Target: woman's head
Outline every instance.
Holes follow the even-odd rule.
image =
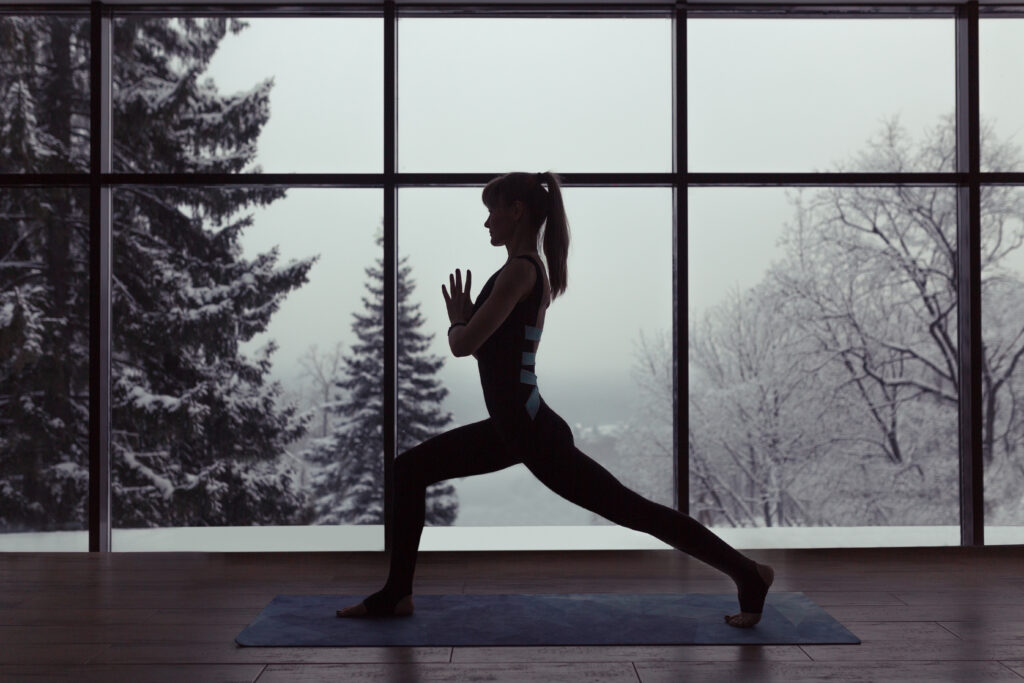
[[[529,232],[535,247],[540,229],[544,226],[543,250],[548,266],[552,299],[565,291],[567,283],[567,257],[569,242],[568,224],[561,195],[560,178],[552,172],[538,173],[511,172],[493,179],[483,188],[482,201],[490,211],[500,213],[509,219],[521,223]]]

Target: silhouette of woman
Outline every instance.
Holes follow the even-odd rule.
[[[568,227],[557,174],[512,172],[490,180],[481,197],[490,214],[486,222],[492,246],[505,246],[509,260],[486,281],[474,305],[470,297],[471,273],[467,271],[464,292],[459,269],[449,279],[450,294],[441,285],[451,323],[447,336],[452,353],[458,357],[473,355],[477,360],[489,418],[439,434],[398,455],[395,462],[395,534],[386,586],[360,603],[337,611],[338,617],[407,616],[413,612],[412,591],[415,562],[424,521],[426,488],[438,481],[486,473],[522,463],[545,485],[565,498],[620,525],[645,532],[729,575],[736,583],[741,613],[724,617],[728,625],[747,628],[759,622],[765,598],[774,577],[773,569],[747,558],[688,515],[645,498],[621,484],[610,472],[575,447],[569,426],[542,398],[533,369],[546,309],[554,297],[565,291],[567,279]],[[550,270],[550,285],[537,254],[538,234],[546,219],[543,247]]]

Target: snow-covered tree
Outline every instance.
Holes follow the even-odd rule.
[[[277,250],[243,259],[238,236],[252,221],[247,208],[271,203],[285,194],[278,188],[136,188],[117,189],[113,202],[112,497],[115,526],[244,525],[301,521],[302,500],[283,446],[303,432],[307,417],[279,405],[280,385],[265,381],[275,346],[271,341],[254,359],[241,354],[238,345],[263,330],[287,293],[304,282],[313,259],[277,266]],[[7,529],[81,529],[85,523],[88,465],[88,234],[82,195],[41,190],[0,194],[0,409],[0,518]],[[255,156],[257,136],[269,115],[270,79],[239,95],[222,95],[202,74],[226,31],[240,32],[244,23],[222,19],[131,18],[116,21],[113,108],[115,170],[125,171],[226,173],[246,169]],[[0,74],[0,146],[4,168],[38,172],[87,169],[88,57],[83,23],[46,17],[0,17],[0,35],[17,59]]]
[[[0,71],[0,172],[58,173],[88,170],[89,156],[89,24],[86,19],[55,16],[14,16],[0,17],[0,51],[3,61]]]
[[[901,499],[914,499],[900,523],[954,523],[956,519],[958,366],[956,194],[947,187],[846,187],[817,190],[808,202],[795,201],[797,218],[784,235],[785,258],[770,274],[788,303],[788,318],[816,340],[818,358],[832,364],[849,400],[850,416],[871,426],[862,436],[871,454],[865,453],[865,475],[878,491],[897,491]],[[981,242],[983,337],[982,396],[983,408],[982,453],[985,471],[986,519],[996,520],[1000,509],[1023,498],[1024,474],[1017,452],[1023,425],[1015,388],[1021,385],[1017,368],[1024,351],[1024,330],[1018,297],[1024,289],[1024,273],[1005,267],[1005,261],[1024,243],[1024,195],[1013,187],[987,187],[981,198]],[[890,120],[859,156],[851,170],[872,171],[893,168],[920,168],[930,171],[953,171],[954,129],[952,116],[926,132],[920,145],[912,145],[899,122]],[[987,165],[1003,168],[1020,164],[1020,148],[996,139],[989,125],[983,125],[982,140]]]
[[[85,523],[88,476],[88,258],[87,190],[7,188],[0,191],[0,529],[19,531],[47,529],[82,529]],[[0,16],[0,170],[4,172],[44,173],[82,171],[88,169],[88,22],[64,17]]]
[[[352,329],[358,339],[344,359],[346,377],[335,385],[343,391],[329,405],[333,414],[331,435],[315,441],[306,458],[322,467],[314,482],[316,524],[384,524],[383,471],[383,262],[378,258],[377,265],[366,268],[368,297],[362,297],[364,312],[353,312]],[[451,421],[451,413],[441,413],[441,403],[448,392],[435,376],[445,359],[425,353],[433,336],[420,332],[423,322],[418,303],[410,302],[415,287],[405,255],[398,264],[397,289],[397,330],[398,374],[397,452],[401,453],[442,431]],[[442,480],[428,487],[426,494],[426,524],[439,526],[450,525],[456,518],[458,506],[454,485]],[[384,235],[377,233],[376,244],[382,248]]]
[[[811,526],[821,523],[818,511],[803,504],[799,490],[804,467],[840,435],[833,431],[839,421],[828,414],[830,402],[822,389],[814,367],[807,363],[808,347],[801,334],[781,313],[783,302],[772,288],[762,285],[743,292],[734,291],[689,329],[691,376],[690,415],[691,477],[699,492],[691,506],[696,516],[736,526]]]

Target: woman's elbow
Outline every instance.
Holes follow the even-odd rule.
[[[477,349],[473,346],[471,341],[465,333],[465,327],[460,327],[451,333],[448,340],[450,348],[454,356],[459,357],[474,355]]]
[[[465,357],[473,354],[473,352],[460,346],[452,345],[452,352],[455,357]]]
[[[450,346],[454,356],[459,357],[475,356],[477,349],[471,348],[464,344],[458,341],[454,341]]]

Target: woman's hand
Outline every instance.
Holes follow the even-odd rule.
[[[473,313],[473,303],[470,297],[471,277],[471,271],[467,270],[465,289],[463,292],[460,269],[456,269],[454,275],[450,274],[449,284],[451,291],[450,297],[443,284],[442,291],[444,296],[450,322],[468,322]]]

